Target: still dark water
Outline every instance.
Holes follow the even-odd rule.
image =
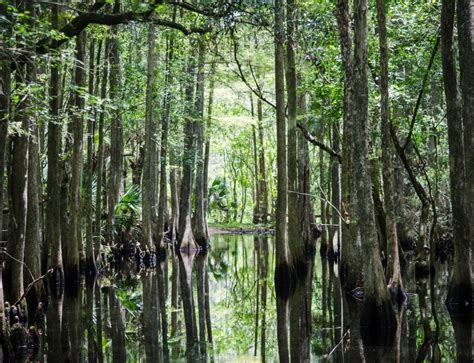
[[[197,341],[197,349],[206,355],[199,361],[236,362],[278,361],[277,350],[275,297],[273,277],[274,261],[274,238],[269,236],[235,235],[214,235],[211,240],[212,248],[207,256],[190,256],[180,259],[170,254],[167,262],[155,271],[138,273],[132,262],[100,277],[92,287],[83,287],[75,296],[66,296],[60,300],[53,300],[47,308],[47,328],[41,338],[42,346],[29,358],[48,362],[73,361],[99,361],[114,362],[121,361],[134,362],[145,361],[147,352],[156,361],[161,361],[163,352],[162,336],[164,316],[168,339],[169,360],[173,362],[186,361],[187,335]],[[428,349],[429,361],[448,362],[458,361],[455,349],[464,350],[465,357],[472,357],[472,322],[455,323],[456,331],[444,305],[446,294],[447,266],[438,266],[435,289],[431,295],[430,308],[423,320],[421,316],[414,282],[406,284],[409,297],[402,320],[398,343],[390,347],[363,347],[357,333],[341,328],[347,315],[341,296],[337,278],[326,263],[317,255],[314,269],[312,315],[313,336],[311,342],[312,361],[355,361],[362,349],[373,352],[377,357],[390,356],[390,361],[414,362],[421,349]],[[426,324],[435,335],[425,338]],[[186,324],[185,313],[190,318]],[[166,315],[159,314],[166,308]],[[193,320],[192,328],[187,326]],[[198,360],[196,354],[192,361]]]

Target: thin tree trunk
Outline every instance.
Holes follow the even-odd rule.
[[[207,227],[208,205],[208,182],[209,167],[210,149],[210,142],[211,136],[210,131],[212,123],[212,118],[214,98],[214,87],[215,79],[216,61],[213,59],[209,73],[209,93],[208,98],[207,117],[205,139],[204,163],[203,180],[203,190],[204,204],[203,208],[204,212],[204,218]]]
[[[451,206],[453,214],[453,231],[455,247],[453,273],[447,300],[448,306],[467,306],[471,298],[472,290],[469,283],[472,273],[468,260],[470,254],[465,252],[469,244],[469,221],[465,204],[466,188],[465,184],[466,178],[463,132],[461,102],[458,87],[456,64],[453,41],[455,6],[455,0],[444,0],[442,4],[441,25],[441,36],[443,71],[443,76],[447,110],[449,152],[450,170]]]
[[[88,277],[95,275],[95,254],[98,251],[94,249],[93,230],[94,227],[93,222],[93,183],[94,161],[93,163],[95,125],[97,117],[97,109],[94,107],[91,111],[87,124],[87,156],[85,189],[85,202],[84,213],[86,228],[86,242],[85,255],[86,253],[85,265]],[[90,95],[98,96],[99,74],[99,68],[101,52],[101,43],[99,43],[97,54],[97,59],[95,59],[95,39],[91,39],[89,50],[89,70],[88,91]]]
[[[205,124],[204,115],[204,89],[205,77],[204,73],[205,51],[206,51],[204,38],[202,36],[199,41],[199,46],[198,65],[196,86],[195,107],[197,120],[195,124],[196,142],[196,171],[195,194],[196,205],[193,217],[193,232],[195,240],[200,247],[206,249],[209,242],[209,237],[207,229],[207,223],[204,210],[205,205],[204,186],[204,128]]]
[[[95,240],[94,249],[100,254],[101,238],[101,231],[103,187],[104,144],[104,129],[105,107],[102,107],[100,111],[98,129],[98,138],[97,161],[97,171],[95,216],[94,235]],[[104,40],[104,58],[102,68],[102,73],[100,97],[103,101],[106,98],[109,67],[108,68],[109,58],[109,40]]]
[[[267,223],[269,215],[268,206],[268,198],[266,174],[265,151],[264,140],[263,119],[263,115],[262,102],[259,98],[257,101],[258,137],[258,145],[259,173],[258,177],[259,183],[259,193],[258,198],[260,198],[260,205],[261,223]]]
[[[49,93],[50,99],[49,105],[51,118],[48,124],[48,148],[47,152],[48,166],[47,182],[46,227],[46,242],[50,251],[50,256],[51,260],[49,264],[54,268],[53,280],[53,286],[60,291],[62,288],[64,281],[63,262],[61,240],[61,193],[62,171],[60,161],[62,146],[61,138],[62,128],[59,116],[59,110],[60,106],[59,101],[59,65],[57,61],[51,64]],[[53,4],[52,9],[51,22],[53,27],[57,27],[59,12],[59,7]]]
[[[148,37],[148,57],[147,76],[146,99],[145,130],[144,162],[142,184],[143,197],[142,200],[142,223],[143,243],[150,251],[155,249],[153,241],[153,230],[152,228],[155,215],[154,215],[156,200],[156,175],[154,162],[156,158],[156,124],[153,117],[153,94],[155,62],[155,26],[150,22]]]
[[[388,79],[389,75],[388,68],[388,55],[387,32],[385,10],[385,0],[377,0],[377,15],[379,34],[380,64],[380,81],[381,105],[382,154],[385,219],[387,242],[387,276],[390,288],[399,293],[403,287],[401,277],[400,263],[398,247],[398,239],[396,225],[396,215],[395,184],[394,155],[395,157],[394,146],[390,134],[390,111],[389,88]]]
[[[171,103],[172,71],[172,65],[174,54],[174,39],[171,34],[169,37],[166,56],[165,77],[164,85],[165,93],[163,104],[163,109],[161,136],[160,169],[160,181],[158,213],[158,222],[157,241],[160,245],[160,250],[164,250],[163,237],[166,230],[170,231],[167,203],[167,186],[168,176],[167,172],[168,152],[168,140],[170,116]],[[172,234],[169,233],[168,237],[172,238]]]
[[[171,288],[171,306],[172,310],[171,315],[171,330],[170,335],[174,338],[178,331],[178,312],[179,304],[178,306],[179,286],[179,268],[178,257],[173,256],[172,265]]]
[[[74,103],[75,107],[72,124],[73,141],[72,150],[71,194],[70,211],[70,241],[67,248],[65,263],[65,273],[67,285],[74,284],[75,287],[79,281],[79,274],[80,254],[82,251],[82,197],[81,199],[82,189],[83,147],[83,123],[84,119],[82,113],[85,107],[84,99],[81,93],[80,89],[85,87],[86,82],[84,69],[85,53],[85,31],[77,38],[76,47],[76,66],[74,76],[74,82],[76,89],[74,96]]]
[[[28,163],[28,146],[29,118],[26,114],[27,100],[23,98],[16,107],[16,113],[14,120],[21,125],[22,133],[20,134],[12,135],[12,150],[11,171],[9,181],[10,198],[11,202],[10,209],[10,217],[9,240],[7,248],[7,252],[10,257],[6,261],[4,275],[7,287],[10,287],[5,291],[7,301],[17,301],[23,293],[24,283],[23,270],[23,266],[25,243],[26,221],[27,209],[27,185]],[[19,65],[17,69],[17,82],[22,82],[27,73],[26,66]]]
[[[277,316],[277,328],[279,359],[283,363],[289,361],[288,331],[288,300],[290,292],[291,276],[291,271],[288,263],[287,240],[287,225],[286,221],[287,209],[288,176],[287,169],[287,159],[285,103],[284,84],[284,6],[282,0],[276,0],[274,5],[275,19],[274,37],[275,45],[275,78],[276,112],[277,150],[277,190],[276,213],[276,254],[275,277],[276,300]]]
[[[170,178],[171,208],[170,231],[170,238],[174,246],[177,240],[177,234],[179,226],[179,199],[178,195],[179,193],[177,181],[178,179],[177,175],[178,171],[176,166],[175,159],[173,153],[170,156],[170,160],[172,167],[170,171]]]
[[[27,198],[28,202],[26,226],[25,253],[25,262],[31,272],[24,276],[26,286],[41,275],[42,226],[41,221],[40,188],[41,184],[40,175],[40,166],[39,135],[36,115],[30,118],[30,130],[28,160],[28,185]],[[44,292],[43,287],[43,282],[40,280],[28,294],[27,299],[30,312],[33,313]],[[35,82],[36,75],[36,71],[33,67],[30,71]]]
[[[195,124],[193,120],[194,111],[194,107],[192,103],[193,99],[195,80],[196,66],[195,61],[192,56],[188,60],[186,76],[187,81],[185,89],[186,117],[184,128],[184,147],[182,159],[183,173],[180,187],[178,241],[179,249],[188,250],[196,248],[196,242],[191,227],[192,192],[193,180],[193,175],[196,152],[195,131],[196,131]]]
[[[253,152],[254,171],[255,187],[255,203],[253,211],[253,224],[257,224],[261,222],[261,211],[260,213],[261,206],[261,202],[259,187],[259,172],[258,157],[257,155],[258,151],[256,131],[256,127],[252,124],[252,130]],[[252,103],[252,117],[253,115],[253,101]]]
[[[108,190],[107,197],[108,208],[107,219],[106,234],[108,239],[107,243],[112,244],[115,239],[115,209],[119,199],[122,178],[123,160],[123,139],[122,116],[122,111],[117,108],[114,112],[111,123],[110,144],[110,166],[109,179],[107,189]],[[110,42],[110,98],[118,104],[121,97],[121,76],[119,46],[117,36],[118,31],[116,26],[112,26],[111,29],[112,36]],[[120,12],[120,1],[116,0],[114,6],[114,13]]]

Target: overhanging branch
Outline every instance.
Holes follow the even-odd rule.
[[[342,163],[342,156],[334,150],[320,141],[308,130],[307,130],[305,126],[300,123],[297,123],[297,126],[301,131],[306,140],[313,144],[317,146],[322,150],[326,152],[330,155],[336,158],[341,165]]]
[[[65,36],[58,40],[47,38],[43,39],[37,44],[36,49],[37,53],[42,54],[46,53],[51,49],[57,48],[71,38],[77,36],[88,26],[92,24],[114,26],[112,25],[126,24],[133,21],[142,22],[151,21],[158,25],[164,26],[178,30],[187,35],[194,33],[205,33],[211,30],[208,28],[188,28],[179,23],[164,19],[152,18],[153,8],[144,12],[127,12],[115,14],[111,14],[88,12],[80,14],[72,20],[59,31]]]

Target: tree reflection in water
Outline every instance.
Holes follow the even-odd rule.
[[[167,259],[153,270],[138,272],[129,266],[107,271],[91,284],[82,283],[76,291],[67,291],[58,298],[51,298],[46,309],[47,326],[42,347],[47,362],[74,361],[118,362],[139,361],[156,362],[182,360],[226,361],[230,359],[248,361],[276,361],[277,355],[276,314],[273,274],[274,266],[274,238],[266,235],[217,235],[212,237],[212,248],[206,253],[173,253],[170,249]],[[343,362],[363,361],[412,362],[423,357],[429,360],[471,362],[474,343],[472,329],[472,317],[449,316],[444,305],[447,270],[439,267],[434,294],[427,293],[428,306],[436,309],[439,323],[438,336],[424,336],[423,320],[427,317],[420,315],[419,300],[415,293],[417,289],[410,271],[403,271],[410,298],[399,314],[399,328],[385,344],[378,345],[363,339],[360,329],[360,301],[349,294],[343,293],[337,274],[337,264],[319,256],[315,260],[311,286],[301,289],[300,302],[305,305],[308,300],[307,292],[311,291],[311,309],[308,313],[312,324],[310,339],[303,348],[309,350],[312,360]],[[435,331],[433,320],[430,318],[431,331]],[[430,307],[429,317],[433,315]]]

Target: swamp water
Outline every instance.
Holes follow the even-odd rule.
[[[274,236],[232,235],[213,235],[209,254],[178,258],[169,253],[167,262],[162,264],[154,271],[138,274],[134,261],[105,273],[89,288],[83,283],[75,296],[67,294],[59,300],[51,300],[46,309],[46,328],[39,348],[25,352],[25,360],[40,360],[50,362],[73,361],[140,362],[149,356],[151,361],[163,361],[162,331],[167,330],[168,357],[170,362],[183,362],[187,360],[186,351],[193,353],[189,361],[236,362],[278,361],[274,280]],[[409,298],[402,316],[401,331],[396,346],[364,347],[358,333],[341,328],[348,315],[341,298],[339,283],[328,263],[316,255],[313,279],[311,361],[359,361],[363,350],[368,361],[388,361],[415,362],[420,350],[429,349],[427,356],[441,362],[469,361],[472,357],[472,322],[461,320],[452,322],[444,305],[447,289],[447,266],[439,266],[433,297],[434,318],[432,309],[424,321],[421,317],[415,287],[407,287]],[[425,339],[423,323],[438,335]],[[187,341],[194,341],[193,346],[187,346]],[[165,306],[166,315],[161,314]]]

